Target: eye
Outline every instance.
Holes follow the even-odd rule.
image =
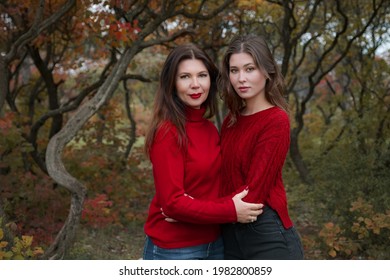
[[[198,75],[200,76],[199,77],[203,78],[208,77],[208,74],[206,73],[202,73]]]
[[[246,72],[251,72],[255,70],[255,67],[248,67],[247,69],[246,67]]]
[[[237,73],[237,69],[233,68],[231,68],[230,71],[230,73],[235,74],[233,73]]]
[[[189,75],[187,74],[181,74],[183,75],[179,75],[180,80],[181,79],[185,79],[189,78]]]

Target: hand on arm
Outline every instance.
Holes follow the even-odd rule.
[[[243,201],[242,199],[248,194],[249,191],[250,190],[246,189],[241,192],[237,194],[233,197],[233,200],[237,214],[237,221],[241,223],[248,223],[253,222],[256,220],[257,216],[261,214],[263,211],[262,209],[264,205],[262,204],[248,203]]]
[[[262,209],[264,205],[260,203],[259,204],[253,203],[249,203],[245,202],[242,200],[248,193],[248,189],[246,189],[241,192],[235,195],[232,199],[236,210],[237,216],[237,222],[244,223],[248,223],[253,222],[256,220],[257,216],[261,214],[263,211]],[[170,222],[178,222],[178,221],[174,219],[167,216],[163,211],[163,209],[161,209],[162,215],[167,218],[165,218],[165,221]]]
[[[173,223],[174,222],[178,222],[178,220],[176,220],[172,218],[171,218],[165,214],[162,208],[160,208],[162,214],[165,218],[165,221]],[[186,196],[192,199],[194,198],[186,194],[183,195]]]

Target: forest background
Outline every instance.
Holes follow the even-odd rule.
[[[193,42],[205,49],[218,65],[227,44],[234,35],[252,33],[265,36],[286,80],[292,123],[290,152],[283,171],[289,202],[289,211],[301,235],[307,259],[390,259],[390,113],[390,69],[389,60],[390,0],[341,1],[337,0],[250,0],[246,1],[222,0],[209,1],[185,0],[96,1],[92,0],[0,0],[0,259],[137,259],[141,257],[144,238],[143,225],[154,189],[150,163],[143,153],[142,147],[162,64],[170,49],[185,42]],[[213,120],[218,128],[227,112],[221,101],[219,111]]]

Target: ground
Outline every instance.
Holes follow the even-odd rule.
[[[134,223],[124,228],[116,228],[111,227],[103,229],[91,230],[81,226],[79,229],[76,240],[72,248],[64,259],[79,260],[134,260],[142,258],[143,245],[145,237],[142,224]]]

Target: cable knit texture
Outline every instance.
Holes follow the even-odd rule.
[[[277,107],[273,107],[247,116],[239,116],[235,125],[228,127],[229,117],[225,119],[221,132],[222,168],[222,175],[221,196],[226,195],[234,192],[239,193],[247,184],[249,187],[249,193],[243,200],[248,202],[263,203],[275,210],[278,214],[285,228],[289,228],[293,225],[288,213],[286,194],[282,178],[282,171],[289,147],[290,141],[290,125],[287,113]]]
[[[220,235],[220,223],[236,222],[237,217],[234,205],[230,195],[225,198],[218,199],[218,195],[221,181],[220,171],[221,163],[219,134],[215,126],[209,121],[203,118],[205,112],[204,108],[199,110],[187,108],[187,120],[185,129],[188,137],[187,148],[179,149],[177,142],[177,131],[174,125],[169,122],[164,123],[157,132],[150,154],[152,164],[156,192],[149,209],[149,214],[145,226],[145,232],[157,246],[164,248],[177,248],[198,245],[215,241]],[[167,222],[161,212],[161,207],[167,216],[177,220],[177,223]]]

